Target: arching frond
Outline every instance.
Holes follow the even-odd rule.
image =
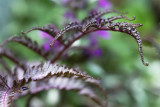
[[[0,46],[4,46],[6,43],[11,42],[15,42],[19,43],[24,46],[25,46],[33,51],[44,58],[45,59],[47,59],[47,55],[49,55],[49,52],[45,52],[43,48],[43,47],[38,46],[37,42],[36,41],[32,41],[29,37],[25,36],[14,36],[10,38],[3,42]]]

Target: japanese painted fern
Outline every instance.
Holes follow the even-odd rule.
[[[61,30],[56,30],[54,25],[50,25],[43,27],[35,27],[27,31],[26,32],[22,31],[22,35],[18,36],[14,36],[10,38],[3,42],[0,46],[0,62],[7,72],[1,72],[0,79],[0,107],[9,107],[14,99],[15,100],[21,96],[24,96],[28,94],[33,94],[39,92],[43,90],[48,90],[54,88],[61,90],[75,90],[78,94],[86,96],[90,98],[97,103],[100,107],[107,107],[107,102],[106,91],[102,87],[99,80],[92,77],[81,71],[71,68],[67,68],[66,66],[57,64],[60,59],[66,51],[75,41],[88,34],[94,32],[101,30],[108,31],[112,31],[125,33],[129,35],[135,39],[138,44],[140,54],[142,62],[146,67],[149,64],[144,62],[141,41],[139,33],[137,30],[138,27],[142,26],[142,24],[134,24],[126,22],[114,22],[115,20],[122,19],[128,20],[130,21],[135,20],[134,16],[132,20],[123,15],[125,14],[112,10],[108,10],[106,11],[93,11],[90,15],[80,22],[80,21],[71,22],[67,25]],[[4,45],[9,42],[16,42],[27,47],[39,55],[47,61],[47,62],[36,65],[31,66],[30,62],[20,61],[18,55],[16,55],[10,50],[5,48]],[[48,33],[54,39],[52,43],[47,45],[54,46],[55,41],[59,41],[63,48],[55,53],[52,53],[52,51],[45,52],[43,47],[38,46],[38,44],[25,35],[23,35],[33,30],[39,30]],[[2,58],[3,57],[7,58],[16,64],[15,69],[11,70]],[[103,19],[102,16],[109,13],[113,13],[113,12],[121,15],[106,18],[108,19]],[[72,36],[65,36],[64,33],[71,31],[74,32]]]

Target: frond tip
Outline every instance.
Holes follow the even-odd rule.
[[[26,31],[21,31],[22,34],[25,34],[30,32],[34,30],[39,30],[47,33],[51,36],[53,37],[57,34],[57,30],[55,26],[51,24],[49,25],[47,25],[43,27],[34,27]]]
[[[119,30],[123,31],[131,35],[136,41],[138,43],[139,51],[141,58],[142,63],[146,66],[150,65],[148,64],[150,63],[145,62],[144,59],[142,48],[141,38],[140,37],[139,33],[136,28],[139,27],[143,26],[141,25],[143,24],[133,24],[125,22],[118,22],[114,24],[119,27]]]

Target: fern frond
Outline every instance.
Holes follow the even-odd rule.
[[[116,23],[112,21],[119,19],[123,19],[130,20],[130,21],[135,20],[135,16],[133,16],[133,19],[129,19],[128,17],[121,15],[119,16],[117,16],[111,17],[107,19],[101,19],[101,18],[96,20],[96,18],[92,18],[92,20],[90,20],[87,24],[83,25],[82,30],[83,31],[70,41],[66,46],[67,47],[64,47],[63,51],[59,53],[56,57],[51,60],[52,63],[54,63],[57,59],[61,57],[64,51],[71,46],[74,42],[82,37],[87,34],[93,32],[100,30],[113,31],[126,33],[130,35],[135,38],[137,42],[139,47],[139,51],[141,58],[142,63],[146,66],[148,66],[148,63],[145,63],[144,60],[142,49],[141,41],[139,33],[136,29],[138,27],[142,26],[142,24],[133,24],[125,22],[118,22]],[[60,36],[56,36],[56,37],[52,43],[51,42],[51,46],[53,45],[56,40]],[[91,28],[93,29],[88,29]]]
[[[149,63],[144,62],[143,51],[142,50],[142,46],[141,39],[139,33],[136,28],[142,26],[142,24],[133,24],[125,22],[118,22],[112,25],[114,26],[118,26],[118,30],[125,32],[129,34],[133,37],[134,37],[134,38],[138,44],[140,56],[141,56],[142,63],[146,66],[150,65],[149,64]]]
[[[94,24],[98,18],[105,14],[110,13],[120,13],[120,12],[113,10],[107,10],[105,11],[100,11],[98,12],[96,11],[90,14],[90,16],[86,18],[83,20],[82,19],[82,24],[78,22],[72,22],[70,23],[64,28],[59,32],[58,33],[55,37],[55,38],[50,45],[50,46],[54,46],[53,45],[58,38],[62,36],[65,32],[72,30],[81,31],[79,32],[84,32],[85,30],[86,29],[82,26],[86,25],[84,26],[89,26],[90,24]]]
[[[60,66],[57,64],[52,64],[49,62],[44,63],[46,64],[42,64],[35,66],[33,66],[27,69],[24,73],[24,75],[23,80],[19,80],[17,81],[21,81],[25,82],[25,84],[29,83],[31,81],[36,81],[40,80],[54,76],[58,76],[62,75],[67,77],[74,76],[77,78],[79,78],[83,80],[87,81],[91,83],[97,83],[98,85],[99,81],[98,80],[93,78],[93,77],[90,76],[77,71],[74,69],[70,69],[64,66]]]
[[[3,89],[1,93],[1,99],[2,103],[0,104],[3,104],[3,98],[5,95],[5,93],[7,93],[7,101],[11,101],[13,96],[16,94],[14,93],[20,93],[25,90],[28,89],[30,93],[35,93],[44,90],[53,88],[69,90],[73,90],[77,91],[80,95],[84,95],[87,96],[92,99],[98,104],[103,107],[105,106],[103,100],[104,102],[104,99],[100,99],[100,96],[94,92],[94,91],[91,87],[90,89],[90,85],[97,87],[103,94],[104,96],[104,89],[103,91],[99,83],[99,80],[95,79],[92,77],[88,75],[78,71],[74,69],[70,69],[64,66],[59,66],[56,64],[50,64],[50,62],[47,62],[47,63],[34,66],[28,68],[22,75],[20,79],[18,76],[20,73],[18,73],[18,70],[14,72],[14,73],[11,78],[12,78],[12,85],[10,86],[8,86],[6,81],[5,80],[0,74],[1,79],[2,78],[0,82],[1,84],[1,88]],[[29,89],[24,85],[29,84],[30,89]],[[35,86],[33,86],[33,84],[34,82]],[[5,102],[5,106],[7,105]],[[10,100],[8,100],[9,97]],[[40,84],[42,85],[37,85]]]
[[[48,34],[52,37],[55,38],[56,34],[57,36],[58,30],[55,26],[50,24],[51,25],[47,25],[43,27],[34,27],[24,32],[23,30],[21,33],[24,34],[28,33],[34,30],[39,30],[44,32]],[[61,44],[65,46],[65,43],[64,42],[66,41],[61,38],[58,39],[58,40]]]
[[[19,43],[24,46],[30,49],[36,53],[41,56],[45,59],[47,59],[47,55],[48,56],[50,52],[45,52],[43,48],[43,47],[38,46],[37,42],[36,41],[32,41],[29,37],[25,36],[14,36],[10,38],[5,41],[0,45],[1,47],[5,45],[6,43],[11,42],[15,42]]]

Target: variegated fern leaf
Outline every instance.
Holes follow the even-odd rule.
[[[74,38],[66,45],[66,47],[70,47],[74,42],[75,41],[80,38],[89,33],[94,32],[100,30],[112,31],[121,32],[131,35],[137,41],[142,62],[145,66],[148,66],[148,63],[145,63],[144,61],[141,42],[140,36],[138,31],[137,30],[138,27],[142,26],[142,24],[134,24],[126,22],[113,22],[118,19],[123,19],[131,21],[135,20],[135,16],[133,16],[133,19],[130,19],[123,15],[111,17],[107,18],[109,19],[104,19],[100,17],[105,14],[114,12],[119,13],[121,12],[119,12],[114,11],[110,10],[108,11],[100,12],[96,12],[92,15],[83,20],[81,24],[78,25],[82,27],[80,33],[76,34],[75,33],[76,37],[72,37]],[[55,37],[55,39],[53,41],[50,45],[52,46],[56,40],[64,34],[64,33],[68,31],[68,29],[73,29],[71,28],[75,26],[74,25],[66,28],[66,26],[63,30],[63,33],[59,32]],[[53,59],[52,62],[55,62],[56,60],[57,59]],[[61,35],[58,34],[61,33]]]
[[[1,78],[1,83],[2,85],[0,86],[2,90],[1,93],[1,102],[2,107],[6,107],[9,104],[16,93],[19,93],[18,96],[21,96],[22,91],[28,89],[28,92],[31,93],[35,93],[43,90],[47,90],[53,88],[68,90],[74,90],[78,92],[79,94],[87,96],[92,99],[99,105],[103,107],[107,106],[106,105],[105,93],[104,89],[100,86],[99,80],[95,79],[92,77],[88,75],[78,71],[74,69],[70,69],[64,66],[60,66],[56,64],[52,64],[49,62],[30,67],[24,72],[21,71],[21,74],[18,70],[10,77],[8,76],[6,80],[3,81],[4,77],[2,75]],[[91,85],[97,87],[103,94],[104,99],[100,99],[102,98],[90,87]],[[8,86],[7,80],[10,79],[12,80],[9,83],[13,85]],[[29,89],[27,88],[28,86],[32,88]],[[29,85],[26,87],[27,83]]]
[[[142,49],[141,41],[139,33],[137,30],[138,27],[142,26],[142,24],[134,24],[126,22],[114,22],[114,21],[119,19],[123,19],[131,21],[135,20],[135,17],[132,18],[134,19],[130,19],[127,17],[123,15],[125,14],[114,10],[107,10],[105,11],[93,11],[90,15],[80,22],[74,21],[76,22],[72,22],[67,25],[61,30],[58,32],[54,31],[54,29],[49,27],[45,27],[41,28],[40,27],[36,27],[23,33],[25,33],[29,32],[33,30],[40,30],[45,32],[51,35],[54,39],[50,46],[54,46],[53,45],[57,39],[58,40],[63,44],[65,45],[64,48],[64,50],[58,54],[57,53],[57,57],[52,59],[51,62],[53,63],[62,56],[62,53],[67,49],[78,39],[89,33],[94,32],[100,30],[113,31],[118,32],[122,32],[131,35],[137,41],[142,62],[145,66],[148,66],[148,63],[145,63],[144,61]],[[70,37],[66,37],[66,40],[62,39],[62,37],[66,32],[70,31],[71,30],[78,32],[79,33],[73,34],[75,35],[71,38],[73,39],[67,39]],[[103,19],[102,16],[109,13],[117,13],[122,15],[110,17],[106,19]],[[50,30],[52,30],[52,32],[56,32],[57,33],[49,33]],[[54,36],[52,35],[54,34]]]

